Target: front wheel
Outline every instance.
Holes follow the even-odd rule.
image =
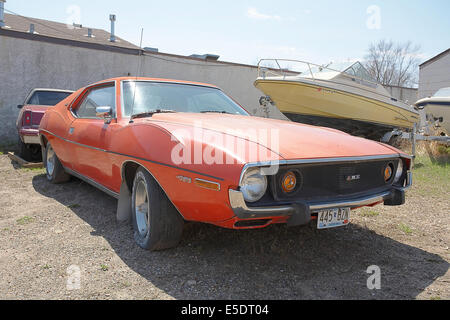
[[[70,179],[70,175],[66,173],[62,165],[52,147],[48,142],[43,153],[43,159],[44,165],[46,169],[46,174],[47,180],[55,184],[63,183]]]
[[[162,189],[149,173],[145,169],[141,168],[137,170],[134,180],[132,194],[132,215],[135,241],[143,249],[154,251],[167,249],[177,246],[181,238],[184,223],[183,219]]]

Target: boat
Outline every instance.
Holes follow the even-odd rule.
[[[419,100],[415,103],[415,107],[419,110],[425,110],[427,120],[435,124],[439,127],[443,128],[446,132],[446,134],[450,134],[450,87],[442,88],[436,92],[433,96],[425,98]]]
[[[406,131],[411,131],[415,124],[420,122],[419,112],[406,102],[399,101],[391,96],[387,90],[380,84],[374,81],[363,65],[359,62],[323,66],[304,61],[281,59],[262,59],[258,65],[258,77],[254,84],[259,89],[266,95],[264,99],[276,105],[283,114],[292,121],[314,125],[334,128],[353,135],[375,140],[380,140],[395,129]],[[303,71],[294,72],[292,68],[281,68],[282,63],[294,64],[301,64]],[[270,67],[263,66],[269,62]]]

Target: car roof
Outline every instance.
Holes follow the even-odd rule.
[[[71,90],[58,89],[44,88],[36,88],[32,90],[32,92],[39,91],[44,91],[59,92],[63,92],[72,93],[75,91]]]
[[[119,77],[107,79],[100,81],[94,84],[100,84],[105,82],[118,81],[144,81],[163,82],[177,84],[185,84],[201,86],[209,87],[219,89],[217,86],[210,84],[198,82],[181,80],[168,79],[160,78],[138,77],[134,77],[129,76],[125,77]]]

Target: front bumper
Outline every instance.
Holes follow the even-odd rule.
[[[412,186],[412,172],[408,170],[405,187],[394,187],[388,191],[362,197],[336,201],[327,201],[315,202],[295,203],[287,205],[260,207],[251,207],[247,206],[242,193],[236,190],[229,190],[229,198],[231,207],[236,216],[240,219],[256,219],[274,217],[290,217],[288,224],[298,225],[308,223],[311,218],[311,213],[315,213],[322,210],[337,208],[350,208],[352,209],[360,207],[367,206],[383,202],[387,205],[393,206],[404,204],[405,198],[405,191]]]

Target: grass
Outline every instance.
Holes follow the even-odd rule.
[[[441,145],[437,147],[437,150],[438,154],[443,155],[449,155],[450,153],[450,146],[447,146]]]
[[[405,234],[410,235],[413,233],[413,230],[407,225],[403,223],[402,222],[399,226],[399,229],[405,233]]]
[[[17,220],[17,223],[20,225],[24,225],[34,222],[34,218],[26,216],[24,217],[23,217]]]
[[[367,208],[363,208],[361,212],[361,216],[364,217],[375,217],[380,215],[380,213],[374,210],[369,209]]]
[[[122,281],[124,282],[119,282],[118,286],[122,289],[131,287],[132,285],[131,283],[127,281]]]
[[[105,272],[109,270],[107,269],[109,269],[107,265],[103,264],[100,265],[101,270]]]
[[[418,155],[414,161],[413,178],[413,184],[415,189],[423,196],[429,196],[435,194],[441,194],[448,193],[450,190],[449,186],[450,176],[450,162],[432,160],[428,155]]]

